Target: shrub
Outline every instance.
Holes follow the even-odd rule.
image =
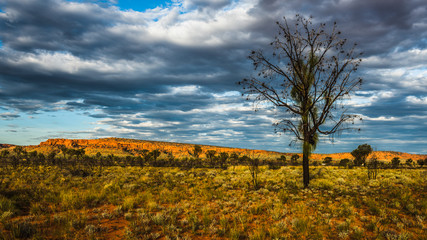
[[[298,154],[294,154],[293,156],[292,154],[291,161],[291,165],[295,166],[299,165],[298,164],[299,155]]]
[[[350,163],[350,159],[346,158],[342,159],[341,159],[339,163],[339,166],[344,167],[348,167],[346,166]]]
[[[13,237],[16,238],[30,238],[36,233],[36,229],[33,224],[28,221],[24,221],[22,222],[15,223],[12,225],[11,232]]]
[[[15,206],[12,200],[9,199],[5,197],[0,195],[0,211],[4,212],[11,211],[9,212],[14,212],[15,210]]]
[[[122,206],[124,211],[128,211],[134,209],[137,205],[134,197],[132,196],[126,196],[124,200]]]
[[[280,163],[275,161],[267,161],[268,169],[272,170],[276,170],[281,168]]]
[[[332,190],[334,186],[334,183],[328,179],[316,179],[311,183],[313,187],[323,190]]]
[[[61,204],[64,209],[79,209],[83,207],[83,203],[81,198],[80,198],[79,194],[78,194],[73,191],[69,191],[71,192],[65,192],[61,193]]]
[[[396,157],[392,159],[391,163],[394,168],[396,168],[400,165],[400,161],[399,157]]]
[[[332,158],[330,157],[325,157],[323,161],[324,164],[329,166],[329,164],[330,166],[332,162]]]

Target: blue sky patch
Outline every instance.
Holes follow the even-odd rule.
[[[163,0],[164,1],[148,0],[141,1],[133,0],[116,0],[118,1],[117,6],[119,6],[121,10],[127,10],[131,9],[135,11],[144,11],[147,9],[153,9],[157,7],[166,7],[169,3],[170,5],[171,1]]]

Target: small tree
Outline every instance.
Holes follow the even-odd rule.
[[[376,156],[372,156],[372,157],[367,164],[368,172],[368,178],[371,179],[376,179],[378,171],[379,166],[379,162],[377,157]]]
[[[283,165],[281,166],[286,166],[286,160],[287,160],[285,155],[281,155],[280,158],[277,158],[277,162],[278,161]]]
[[[408,167],[412,167],[413,163],[413,161],[411,158],[406,160],[406,164]]]
[[[298,163],[299,155],[297,154],[295,154],[291,156],[291,164],[294,166],[298,165]]]
[[[362,144],[364,145],[359,145],[358,148],[352,151],[351,154],[355,159],[354,160],[354,165],[358,166],[365,165],[366,163],[366,159],[372,152],[373,151],[370,145],[366,144]]]
[[[399,157],[394,157],[391,162],[392,166],[395,168],[399,167],[400,163],[400,161]]]
[[[47,164],[50,165],[56,165],[56,157],[57,153],[56,151],[52,151],[48,154],[47,159]]]
[[[194,145],[194,147],[192,151],[188,151],[189,154],[193,157],[198,160],[200,155],[201,155],[203,151],[202,150],[201,146],[198,145]]]
[[[153,149],[150,153],[149,152],[147,156],[149,163],[150,161],[152,166],[156,166],[158,165],[157,160],[161,154],[160,150],[156,149],[154,151]]]
[[[427,158],[426,160],[418,159],[417,162],[418,166],[419,164],[422,169],[423,165],[427,162]]]
[[[36,151],[31,151],[33,152],[29,152],[28,156],[28,160],[34,164],[36,163],[38,155],[38,152]]]
[[[220,168],[222,169],[226,169],[227,167],[227,165],[226,164],[229,157],[229,154],[225,152],[221,152],[219,155],[219,160]]]
[[[331,165],[332,161],[332,158],[330,157],[325,157],[323,161],[324,164],[327,165]]]
[[[43,165],[45,164],[46,157],[43,153],[39,153],[37,158],[38,160],[38,164]]]
[[[26,160],[28,154],[26,150],[21,146],[15,146],[12,150],[13,154],[12,159],[11,157],[13,167],[15,168],[19,166],[23,161],[24,159]]]
[[[233,165],[233,170],[235,170],[235,166],[238,164],[239,158],[239,154],[238,154],[234,152],[230,154],[229,160],[231,165]]]
[[[347,158],[343,158],[345,159],[341,159],[339,163],[339,166],[346,167],[347,167],[348,163],[349,165],[350,160]]]
[[[206,156],[209,161],[211,167],[214,167],[215,165],[215,160],[214,162],[215,158],[216,152],[215,150],[210,150],[206,151]]]
[[[149,154],[149,150],[145,149],[143,149],[139,151],[141,155],[139,156],[141,157],[140,161],[138,161],[139,166],[143,167],[145,164],[146,163],[150,164],[149,163],[150,159],[148,158],[150,158]]]
[[[315,150],[318,140],[318,134],[328,135],[332,137],[339,131],[346,129],[344,123],[352,122],[357,116],[353,114],[347,114],[344,108],[338,103],[343,103],[357,87],[361,85],[361,79],[351,77],[352,73],[356,71],[361,61],[360,54],[355,52],[355,46],[347,47],[347,40],[340,37],[341,33],[334,22],[332,29],[326,29],[326,24],[320,24],[314,27],[311,18],[307,19],[296,14],[295,26],[291,26],[285,17],[283,23],[277,22],[279,33],[271,44],[272,48],[271,59],[260,50],[251,52],[249,58],[253,63],[258,76],[245,79],[238,83],[242,85],[248,100],[252,100],[258,103],[266,103],[277,109],[282,109],[283,117],[275,124],[276,130],[292,134],[296,137],[294,141],[300,142],[303,150],[303,179],[304,187],[308,187],[309,181],[309,155]]]
[[[275,170],[280,169],[281,165],[281,163],[277,160],[265,160],[264,163],[266,163],[268,165],[268,169],[273,170]]]
[[[249,166],[250,171],[252,179],[252,182],[254,189],[258,189],[259,185],[258,178],[259,169],[259,165],[260,163],[259,158],[253,157],[252,158],[248,157],[247,159]]]

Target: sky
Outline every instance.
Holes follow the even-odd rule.
[[[357,42],[357,51],[363,51],[362,63],[357,73],[363,80],[363,84],[346,103],[347,111],[361,116],[364,121],[357,121],[355,127],[362,130],[344,132],[333,139],[321,136],[316,152],[321,153],[348,152],[367,142],[376,150],[396,151],[427,154],[427,2],[423,0],[207,0],[136,1],[128,0],[69,1],[64,0],[0,0],[0,142],[21,145],[37,144],[50,138],[91,138],[116,137],[271,150],[283,152],[301,152],[299,144],[290,144],[293,136],[275,133],[273,125],[278,119],[276,112],[270,108],[254,110],[254,105],[241,96],[242,89],[236,82],[255,74],[248,56],[251,50],[267,49],[277,33],[275,22],[285,17],[291,21],[297,13],[313,17],[314,25],[323,22],[330,26],[335,21],[349,42]]]

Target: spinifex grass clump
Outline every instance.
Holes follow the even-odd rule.
[[[422,239],[426,234],[425,225],[427,207],[425,173],[422,169],[384,169],[377,173],[377,179],[369,179],[364,168],[317,167],[312,169],[311,188],[303,189],[301,167],[293,166],[272,169],[267,166],[259,166],[257,174],[258,187],[254,188],[250,166],[238,166],[225,169],[191,169],[144,167],[104,167],[101,173],[95,169],[88,176],[74,175],[58,167],[19,167],[2,175],[4,185],[0,185],[0,239],[32,238],[37,239],[208,239],[350,239]]]

